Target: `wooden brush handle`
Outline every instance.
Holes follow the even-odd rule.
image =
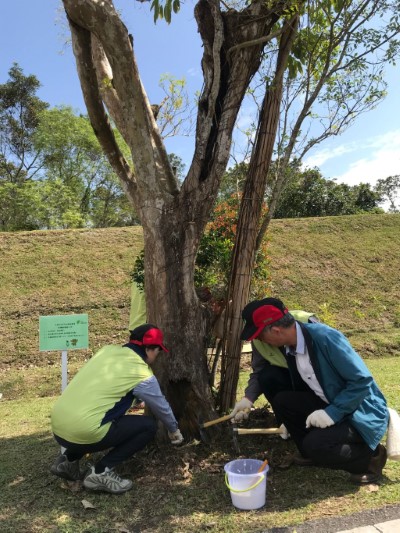
[[[268,463],[268,461],[266,458],[258,470],[257,473],[261,473],[265,468]]]
[[[210,421],[202,424],[201,427],[202,428],[206,428],[214,425],[231,419],[232,418],[232,414],[229,414],[224,416]]]
[[[232,429],[240,435],[251,434],[281,434],[284,432],[279,428],[273,428],[257,429],[234,428]]]

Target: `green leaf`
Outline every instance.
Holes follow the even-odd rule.
[[[164,7],[164,17],[167,23],[169,24],[171,21],[171,0],[167,0],[167,1]]]

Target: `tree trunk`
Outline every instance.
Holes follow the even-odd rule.
[[[248,301],[257,245],[257,238],[268,171],[271,161],[279,118],[279,111],[283,87],[283,78],[290,50],[297,31],[298,23],[297,16],[287,24],[281,37],[275,75],[272,83],[265,93],[255,144],[250,161],[248,174],[245,184],[239,215],[232,264],[230,283],[228,293],[228,318],[226,322],[227,334],[226,350],[222,357],[221,374],[220,399],[219,404],[222,412],[227,411],[235,403],[240,364],[242,342],[239,337],[243,326],[241,312]]]
[[[198,436],[197,416],[211,417],[214,407],[209,387],[206,359],[207,320],[194,290],[194,263],[200,239],[214,203],[229,156],[232,132],[243,97],[252,77],[259,67],[265,40],[259,40],[269,34],[286,7],[286,2],[279,1],[269,10],[262,0],[257,0],[241,12],[230,10],[223,13],[217,0],[200,0],[196,6],[195,13],[204,47],[203,61],[204,87],[199,100],[195,153],[187,176],[180,190],[172,170],[137,69],[132,42],[110,0],[63,0],[70,24],[77,67],[90,120],[101,144],[142,222],[145,246],[145,282],[148,319],[163,329],[170,354],[157,360],[156,374],[186,437]],[[131,150],[135,168],[131,168],[120,151],[108,119],[108,113]],[[256,41],[252,46],[240,46],[249,41]]]

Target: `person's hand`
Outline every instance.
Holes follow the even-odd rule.
[[[236,403],[233,410],[231,414],[232,419],[232,423],[235,423],[240,422],[248,418],[250,410],[253,404],[250,400],[245,397],[244,396],[241,400]]]
[[[168,432],[168,436],[171,442],[171,444],[176,445],[178,445],[182,443],[184,439],[179,428],[174,432]]]
[[[334,422],[331,417],[327,414],[325,410],[321,409],[322,410],[317,410],[313,412],[307,417],[306,422],[306,428],[310,428],[312,426],[320,428],[325,428],[334,425]]]
[[[290,435],[285,425],[284,424],[280,424],[282,425],[278,428],[281,430],[280,437],[284,440],[286,440],[290,438]]]

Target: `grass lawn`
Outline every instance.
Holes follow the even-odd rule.
[[[208,446],[193,441],[176,450],[169,445],[151,446],[122,467],[121,473],[133,479],[135,483],[133,490],[121,496],[91,493],[83,489],[80,483],[68,483],[49,474],[49,468],[59,449],[49,432],[49,412],[56,397],[33,397],[25,395],[20,400],[0,401],[1,466],[0,477],[2,505],[0,511],[0,532],[28,532],[50,531],[63,532],[176,532],[191,531],[240,532],[261,531],[266,528],[299,524],[312,519],[341,515],[400,502],[400,463],[388,461],[383,480],[379,485],[359,487],[350,484],[346,473],[320,469],[292,466],[286,470],[280,468],[288,454],[294,450],[293,443],[282,441],[279,437],[241,436],[239,456],[234,450],[228,425],[213,434],[213,444]],[[223,466],[228,462],[239,457],[268,458],[271,468],[267,483],[267,502],[263,509],[256,511],[239,511],[234,508],[224,480]],[[391,405],[400,411],[400,366],[396,357],[366,361]],[[259,399],[258,407],[252,415],[251,426],[260,424],[262,403]],[[242,388],[247,380],[247,371],[242,371],[240,384]],[[95,508],[85,509],[82,500],[90,502]]]

